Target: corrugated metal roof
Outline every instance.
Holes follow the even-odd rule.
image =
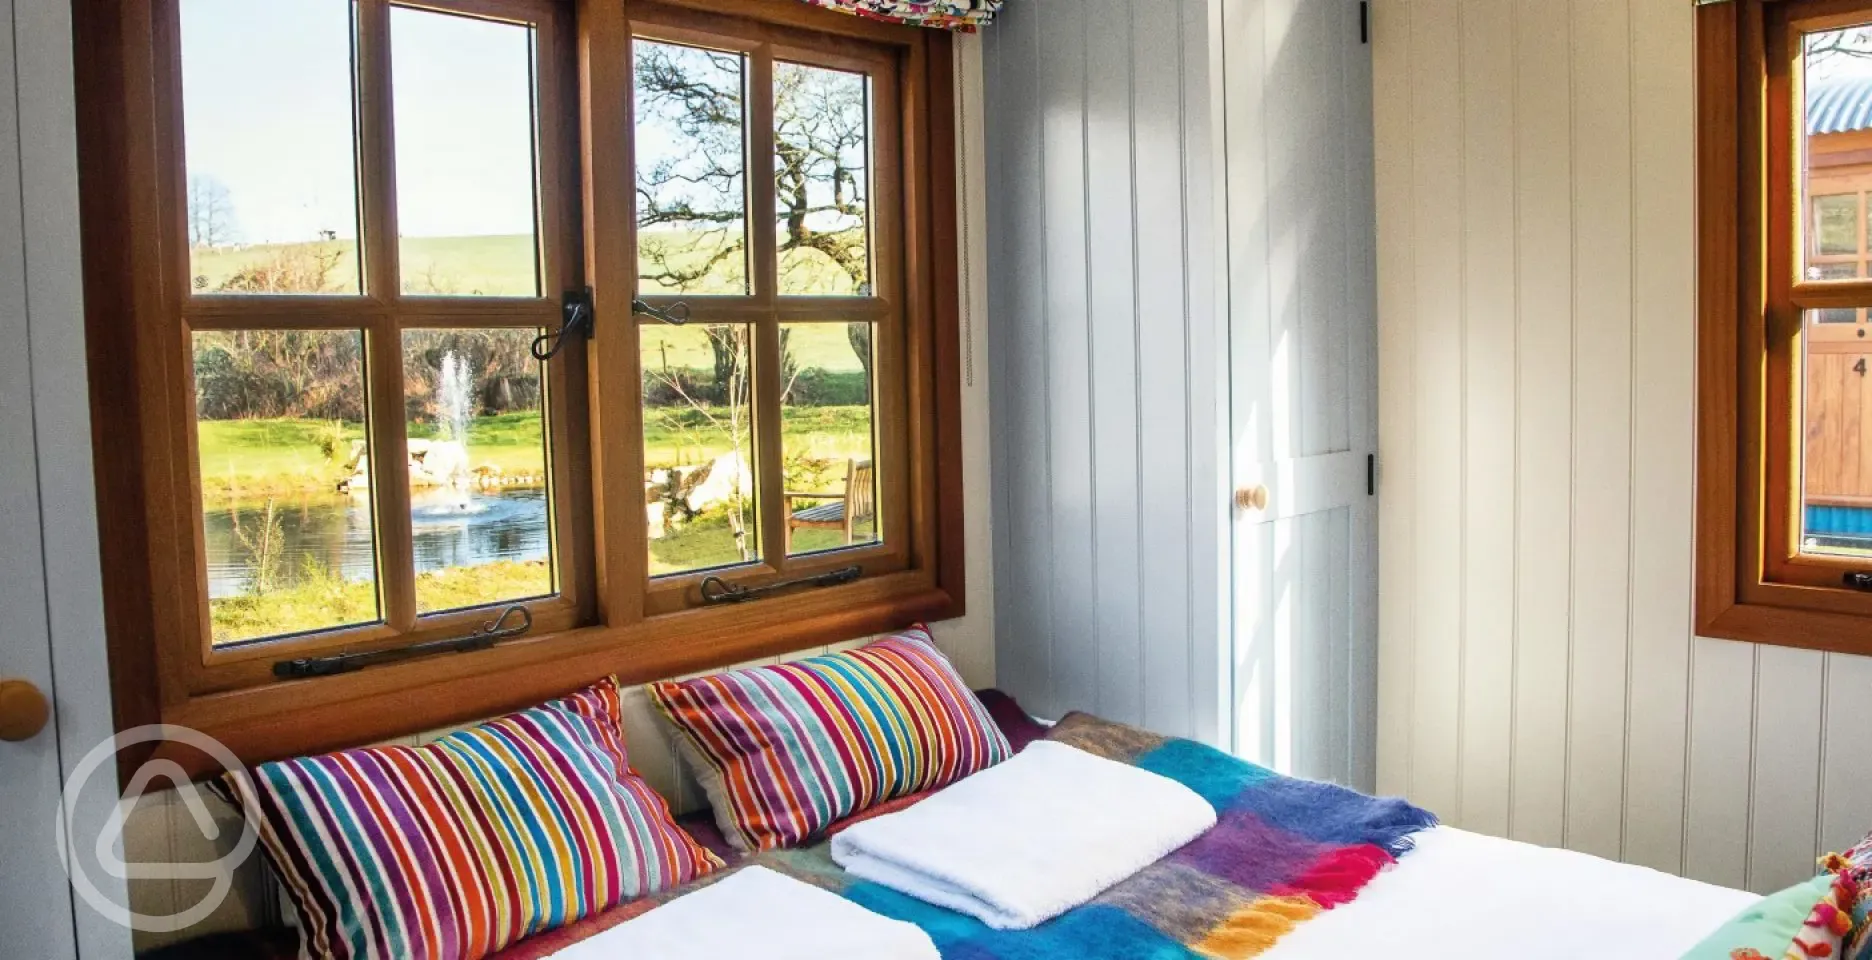
[[[1872,77],[1838,77],[1810,83],[1808,90],[1807,118],[1810,135],[1839,133],[1872,128]]]

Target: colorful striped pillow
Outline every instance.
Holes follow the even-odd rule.
[[[302,957],[476,960],[534,933],[557,927],[634,898],[679,885],[722,865],[672,822],[665,802],[628,765],[622,734],[619,686],[612,678],[560,700],[456,732],[422,747],[376,747],[269,764],[224,776],[220,789],[259,818],[255,828],[302,921]]]
[[[749,852],[798,845],[841,819],[887,800],[945,785],[1011,756],[1006,738],[921,627],[850,651],[780,664],[650,685],[651,697],[685,736],[678,740],[709,797],[723,832],[738,849]]]

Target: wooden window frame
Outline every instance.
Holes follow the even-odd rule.
[[[307,641],[287,639],[216,651],[205,645],[205,604],[192,571],[199,519],[188,424],[194,415],[183,317],[212,317],[220,307],[184,307],[187,250],[178,212],[178,96],[162,57],[177,48],[174,0],[75,0],[74,19],[86,51],[78,60],[81,205],[94,434],[113,697],[119,729],[162,721],[212,734],[248,762],[298,755],[449,725],[540,702],[608,675],[635,683],[882,632],[965,613],[953,63],[950,35],[768,0],[422,0],[406,4],[512,19],[517,8],[556,25],[541,32],[540,138],[579,147],[541,154],[542,295],[590,283],[599,320],[590,345],[555,357],[550,424],[565,505],[559,512],[562,598],[536,607],[533,632],[476,654],[426,658],[311,680],[275,681],[269,666]],[[768,312],[754,348],[778,355],[776,324],[799,311],[897,312],[895,363],[901,375],[901,428],[892,439],[905,466],[879,496],[897,501],[900,536],[874,546],[765,561],[730,575],[752,585],[859,562],[866,572],[858,582],[735,605],[696,607],[690,601],[701,575],[650,579],[644,513],[639,323],[630,319],[636,281],[630,110],[632,30],[645,28],[743,34],[814,60],[886,56],[895,66],[901,197],[872,196],[874,215],[899,218],[902,249],[873,254],[901,268],[894,289],[829,305],[813,297],[717,308]],[[554,300],[391,304],[365,295],[356,310],[409,309],[491,325],[554,326]],[[487,608],[423,618],[419,629],[345,637],[345,653],[453,635],[491,617]],[[372,430],[395,439],[397,449],[375,463],[378,486],[401,480],[401,403],[384,404],[398,420]],[[126,770],[155,753],[205,771],[206,759],[171,744],[121,755]],[[315,317],[305,302],[269,297],[283,317]],[[401,370],[371,373],[374,389],[401,391]],[[777,497],[760,500],[765,532],[780,517]],[[395,189],[371,176],[368,162],[360,191]]]
[[[1806,281],[1800,275],[1803,228],[1813,216],[1795,180],[1806,138],[1795,126],[1801,121],[1798,38],[1803,30],[1872,21],[1872,5],[1862,0],[1731,0],[1697,10],[1698,134],[1698,435],[1695,623],[1698,635],[1848,653],[1872,653],[1872,594],[1845,586],[1845,574],[1872,569],[1872,560],[1801,552],[1803,312],[1817,307],[1872,307],[1872,280]]]
[[[681,300],[690,307],[689,324],[746,324],[753,328],[755,462],[779,463],[782,457],[779,327],[783,324],[866,322],[874,325],[878,385],[906,382],[905,340],[916,310],[904,295],[916,272],[903,270],[903,215],[897,183],[881,177],[869,202],[872,212],[874,295],[809,297],[778,293],[776,227],[761,211],[775,207],[773,178],[750,167],[748,258],[753,292],[747,295],[650,295],[643,298],[649,305],[666,308]],[[909,568],[913,542],[896,532],[909,531],[910,478],[904,392],[880,388],[876,393],[880,526],[887,533],[880,542],[797,556],[785,554],[785,477],[777,470],[756,470],[761,549],[758,561],[731,568],[688,571],[653,578],[643,605],[651,617],[693,607],[702,579],[723,575],[754,584],[817,574],[856,564],[868,578]],[[903,102],[891,64],[872,48],[774,23],[750,24],[746,19],[645,0],[637,0],[628,7],[631,38],[737,51],[748,58],[748,89],[772,88],[773,62],[784,61],[868,73],[880,88],[875,100],[884,106]],[[773,154],[772,98],[756,93],[746,105],[747,155],[753,159]],[[880,111],[873,162],[879,169],[899,168],[902,118]],[[596,252],[623,242],[625,263],[637,264],[636,236],[609,237],[588,229],[587,241]],[[599,362],[608,368],[639,348],[634,338]],[[640,317],[638,328],[657,327],[659,320]],[[640,460],[625,470],[632,477],[644,472]]]

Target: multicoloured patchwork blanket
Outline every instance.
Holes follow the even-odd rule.
[[[1047,738],[1172,778],[1197,792],[1218,809],[1218,825],[1208,833],[1084,905],[1028,931],[996,931],[970,917],[923,903],[881,886],[852,878],[830,860],[828,844],[766,853],[749,860],[836,892],[878,914],[915,923],[929,933],[945,957],[972,960],[1181,960],[1186,957],[1243,960],[1262,953],[1293,928],[1325,910],[1350,902],[1378,872],[1412,849],[1412,835],[1437,823],[1433,815],[1396,798],[1372,798],[1338,786],[1282,776],[1191,741],[1164,737],[1074,713],[1048,732]],[[612,911],[522,944],[502,956],[502,960],[536,960],[686,893],[688,887]]]

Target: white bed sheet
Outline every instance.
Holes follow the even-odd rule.
[[[1282,939],[1261,960],[1303,960],[1380,957],[1390,960],[1461,960],[1491,958],[1527,960],[1673,960],[1759,896],[1581,854],[1488,837],[1440,826],[1417,836],[1417,848],[1371,881],[1354,902],[1315,917]]]

